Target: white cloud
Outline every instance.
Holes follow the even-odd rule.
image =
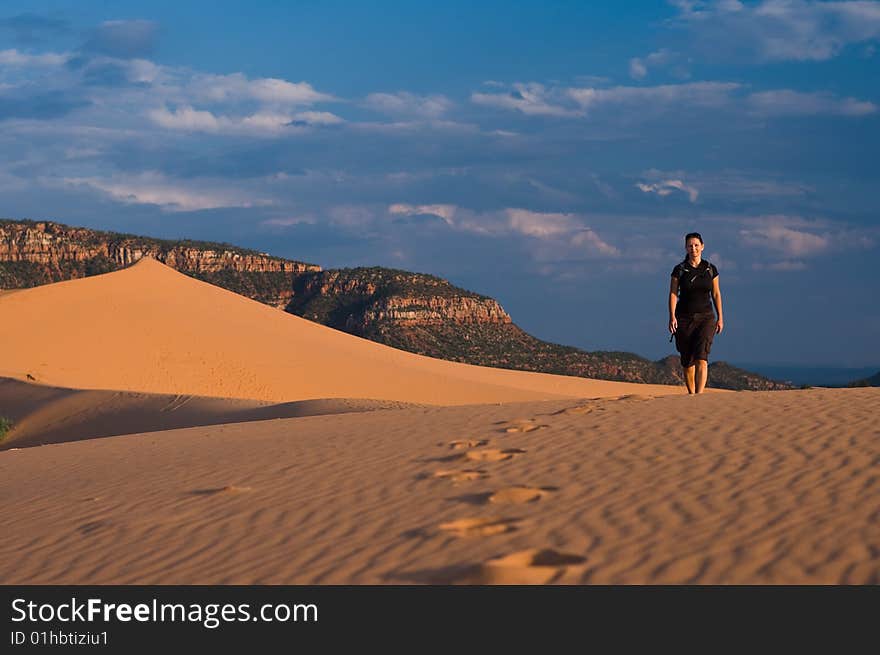
[[[148,172],[132,176],[115,176],[108,178],[91,177],[87,178],[64,178],[63,182],[70,186],[86,186],[100,191],[117,201],[127,204],[152,204],[160,206],[164,211],[193,211],[229,207],[249,207],[270,205],[271,201],[253,198],[248,194],[229,189],[227,184],[196,182],[185,184],[167,178],[160,173]]]
[[[653,184],[639,183],[635,185],[642,191],[646,193],[655,193],[660,196],[666,196],[671,194],[674,190],[678,190],[687,194],[691,203],[697,202],[699,192],[695,187],[685,184],[682,180],[676,179],[669,179]]]
[[[393,215],[417,216],[418,215],[431,215],[436,216],[444,220],[448,225],[453,226],[455,215],[458,209],[455,205],[445,204],[421,205],[413,205],[401,203],[393,204],[388,207],[388,212]]]
[[[782,180],[767,176],[756,177],[754,173],[729,169],[713,172],[674,170],[665,171],[653,168],[643,172],[641,176],[650,182],[659,183],[665,180],[678,180],[687,179],[690,185],[696,188],[703,197],[719,197],[741,199],[750,199],[756,197],[774,197],[778,198],[804,196],[815,192],[813,188],[803,183]]]
[[[631,58],[629,67],[630,75],[633,79],[641,80],[646,77],[648,73],[647,67],[641,59],[637,58]]]
[[[331,224],[343,227],[354,228],[359,228],[372,225],[375,222],[376,216],[373,210],[365,206],[353,205],[340,205],[329,208],[327,214]]]
[[[605,85],[611,82],[611,78],[606,76],[592,75],[578,75],[574,77],[574,82],[578,85],[583,85],[598,86]]]
[[[261,78],[250,80],[240,72],[226,75],[197,74],[187,83],[187,91],[196,98],[218,102],[253,100],[276,105],[308,105],[336,100],[333,96],[316,91],[311,85],[305,82],[294,83],[275,78]]]
[[[505,210],[510,229],[521,234],[542,239],[570,233],[582,227],[580,222],[573,214],[535,212],[523,209],[509,208]]]
[[[307,216],[287,217],[281,218],[269,219],[261,221],[260,225],[272,227],[288,227],[296,225],[305,224],[312,225],[317,223],[316,219],[312,216]]]
[[[83,51],[103,54],[119,58],[131,58],[148,54],[154,49],[159,30],[159,24],[155,21],[140,19],[132,20],[114,20],[104,21],[92,31],[91,36],[83,46]]]
[[[586,87],[548,88],[536,83],[514,85],[514,91],[509,94],[490,94],[474,93],[471,98],[476,103],[504,108],[534,115],[553,115],[567,117],[587,117],[601,110],[611,110],[632,120],[641,120],[674,110],[685,111],[695,108],[718,110],[724,109],[749,112],[752,116],[769,117],[793,115],[816,115],[859,116],[876,113],[878,106],[872,102],[850,97],[839,97],[827,92],[801,92],[785,89],[756,92],[746,96],[740,93],[746,86],[736,82],[700,81],[649,86],[619,86],[607,88]],[[638,76],[648,72],[642,60],[633,60],[633,71]],[[664,62],[672,56],[665,51],[659,51]]]
[[[546,243],[555,250],[556,255],[572,246],[577,251],[585,251],[605,256],[615,256],[621,254],[618,249],[601,239],[591,228],[584,225],[580,217],[574,214],[538,212],[516,208],[507,208],[505,212],[509,228],[512,232],[528,236]]]
[[[677,54],[667,49],[664,48],[651,53],[645,58],[646,63],[651,67],[664,65],[676,58]]]
[[[443,95],[420,96],[404,91],[393,94],[387,93],[373,93],[368,95],[364,102],[365,106],[376,111],[392,115],[421,117],[426,118],[438,118],[447,112],[452,106],[452,102]]]
[[[328,112],[277,113],[264,111],[241,117],[218,116],[208,110],[197,110],[187,105],[171,111],[166,106],[148,111],[147,115],[154,123],[164,128],[184,131],[218,133],[236,135],[277,136],[283,134],[289,134],[310,126],[331,125],[345,122],[341,118]]]
[[[566,93],[586,111],[592,110],[604,105],[630,106],[635,107],[644,112],[674,105],[681,105],[718,108],[730,103],[731,93],[742,87],[739,83],[706,81],[681,84],[674,84],[645,87],[619,86],[606,89],[588,88],[569,88]]]
[[[219,131],[223,125],[223,121],[207,110],[196,110],[191,107],[181,107],[171,111],[164,107],[147,111],[148,117],[156,124],[169,129],[175,129],[191,131]]]
[[[708,255],[707,259],[720,270],[727,270],[732,271],[737,269],[735,262],[722,255],[717,252],[713,252]]]
[[[545,115],[565,117],[583,117],[590,111],[607,106],[634,108],[642,115],[675,106],[691,106],[709,108],[719,108],[730,103],[732,93],[742,87],[740,83],[706,81],[680,84],[670,84],[644,87],[634,86],[620,86],[608,88],[584,87],[550,88],[538,83],[515,83],[511,92],[504,94],[473,93],[471,97],[473,103],[519,111],[527,115]]]
[[[445,120],[402,120],[400,121],[384,122],[364,121],[348,123],[350,128],[358,131],[391,134],[403,134],[410,133],[422,135],[429,130],[433,131],[466,134],[477,134],[481,132],[477,124]]]
[[[296,115],[276,113],[267,111],[263,111],[238,118],[223,117],[224,122],[228,121],[230,126],[244,133],[265,134],[276,134],[295,124],[300,127],[308,125],[307,121],[298,119]]]
[[[311,125],[337,125],[345,122],[345,120],[338,116],[329,112],[306,111],[294,114],[292,119],[294,123],[301,123]]]
[[[16,49],[0,50],[0,65],[4,66],[29,68],[44,67],[58,67],[64,65],[71,56],[67,54],[48,53],[33,55],[20,52]]]
[[[560,203],[565,204],[578,202],[582,199],[579,194],[556,188],[538,179],[531,177],[525,177],[524,179],[520,176],[512,174],[506,177],[514,183],[518,183],[521,178],[530,187],[539,191],[543,197],[552,203]]]
[[[740,237],[745,245],[758,247],[779,252],[788,257],[801,257],[814,255],[827,251],[831,245],[831,237],[828,233],[820,235],[802,230],[794,229],[785,225],[785,217],[767,217],[768,225],[755,225],[749,228],[740,230]]]
[[[613,256],[619,256],[620,250],[604,241],[590,228],[586,228],[573,236],[571,240],[572,245],[577,246],[586,246],[590,249],[604,255]]]
[[[683,16],[691,16],[696,13],[694,8],[705,4],[704,0],[668,0],[668,3],[673,6],[677,7]]]
[[[293,83],[280,79],[266,78],[250,81],[248,85],[250,94],[255,99],[266,102],[298,105],[303,104],[311,104],[333,100],[332,96],[315,91],[311,85],[305,82]]]
[[[880,38],[880,3],[872,0],[854,0],[830,2],[821,2],[813,0],[765,0],[747,5],[735,0],[713,2],[673,2],[680,12],[676,23],[692,30],[706,49],[740,51],[766,61],[822,61],[837,56],[847,45],[869,41]]]
[[[650,54],[643,58],[632,58],[630,61],[630,76],[634,79],[640,80],[645,78],[649,73],[650,69],[655,69],[670,65],[678,59],[678,54],[667,49],[663,48]],[[687,76],[683,68],[677,68],[676,73],[679,77],[683,76]]]
[[[541,83],[515,83],[511,92],[503,94],[472,93],[471,98],[473,103],[519,111],[527,115],[542,115],[568,117],[581,115],[581,113],[574,109],[567,108],[559,104],[553,104],[551,94]]]
[[[163,68],[148,60],[142,59],[133,59],[126,62],[127,66],[128,79],[133,82],[138,83],[152,83],[158,80],[162,73]]]
[[[774,262],[767,264],[757,263],[752,267],[757,270],[768,269],[766,270],[787,271],[797,271],[804,270],[807,268],[805,263],[801,261],[796,261],[784,260],[779,262]]]
[[[820,115],[861,116],[875,113],[878,108],[876,104],[850,97],[840,98],[826,92],[810,93],[799,92],[791,90],[774,90],[750,94],[746,100],[747,105],[752,112],[763,116]]]
[[[307,82],[295,83],[275,78],[250,79],[241,73],[226,75],[205,74],[182,67],[165,66],[137,57],[120,58],[101,54],[74,57],[69,53],[28,54],[15,50],[2,50],[0,54],[0,85],[13,90],[17,86],[8,82],[24,82],[30,92],[39,85],[55,98],[74,97],[89,107],[81,113],[86,114],[90,123],[103,124],[112,116],[116,125],[123,124],[136,130],[143,127],[142,117],[162,128],[182,131],[252,135],[281,135],[312,127],[345,123],[344,119],[332,113],[314,108],[315,104],[337,100],[333,96],[317,91]]]
[[[179,86],[181,76],[188,76],[182,70],[156,64],[148,59],[136,58],[121,58],[100,54],[92,54],[87,57],[77,56],[64,56],[74,65],[61,67],[56,73],[52,83],[66,86],[86,82],[92,95],[112,94],[113,98],[105,97],[103,101],[111,99],[118,102],[134,95],[142,96],[148,92],[152,96],[160,98],[168,94],[173,94],[180,98],[184,97]],[[123,80],[131,84],[150,88],[126,89],[119,83]],[[109,82],[102,93],[102,78],[108,78]]]
[[[448,204],[416,205],[396,202],[388,207],[388,214],[409,216],[430,215],[439,217],[454,230],[493,237],[502,237],[516,235],[528,237],[530,241],[541,244],[541,253],[545,248],[556,249],[557,255],[561,250],[593,253],[601,255],[618,255],[619,250],[601,239],[591,228],[585,225],[581,217],[576,214],[534,211],[520,208],[507,208],[498,211],[476,212]]]

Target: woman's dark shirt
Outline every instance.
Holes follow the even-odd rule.
[[[698,266],[694,267],[686,260],[675,266],[671,275],[679,280],[679,297],[675,311],[676,316],[686,316],[701,313],[712,312],[711,292],[713,288],[713,279],[719,275],[717,268],[706,260],[702,260]]]

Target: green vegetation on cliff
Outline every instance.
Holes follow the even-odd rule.
[[[441,278],[432,275],[380,267],[359,267],[302,273],[293,282],[293,296],[286,311],[338,329],[345,329],[348,319],[363,313],[369,305],[394,297],[419,298],[472,298],[480,300],[493,300],[488,297],[456,287]]]
[[[210,272],[186,272],[190,276],[213,285],[221,287],[265,304],[277,306],[279,298],[286,298],[290,293],[293,274],[284,272],[264,271],[240,271],[227,269]]]
[[[87,247],[94,247],[105,243],[114,246],[134,247],[166,253],[182,248],[191,248],[197,250],[230,251],[237,254],[258,256],[263,254],[255,250],[241,247],[223,242],[197,241],[186,239],[171,240],[124,233],[103,231],[86,228],[72,227],[64,224],[47,221],[0,219],[0,229],[5,227],[22,226],[34,229],[39,225],[47,224],[49,233],[69,233],[73,236],[72,243]]]

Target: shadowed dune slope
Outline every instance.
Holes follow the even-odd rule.
[[[625,393],[680,394],[683,388],[592,380],[581,378],[487,368],[438,360],[397,350],[305,320],[186,276],[147,257],[131,267],[118,272],[23,290],[0,297],[0,375],[57,387],[190,395],[283,402],[325,398],[363,398],[446,405],[620,395]]]
[[[360,399],[322,399],[275,403],[252,400],[210,398],[188,395],[170,395],[115,391],[60,389],[0,378],[0,415],[13,420],[13,428],[0,443],[0,450],[27,447],[102,437],[249,421],[401,408],[415,406],[404,402]]]

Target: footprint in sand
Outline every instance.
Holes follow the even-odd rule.
[[[502,428],[500,431],[504,433],[525,433],[534,431],[549,427],[549,425],[537,423],[534,419],[515,419]]]
[[[519,551],[489,560],[479,564],[463,564],[402,574],[400,577],[430,584],[463,584],[467,585],[577,583],[586,568],[586,558],[579,555],[557,551],[553,549],[546,548]]]
[[[475,584],[544,584],[561,579],[564,575],[582,572],[585,568],[586,558],[573,554],[561,552],[551,549],[531,549],[512,553],[505,556],[488,560],[478,567],[471,580],[466,581]]]
[[[438,527],[441,531],[447,532],[458,537],[485,537],[512,531],[516,529],[516,523],[519,519],[499,518],[465,518],[440,524]]]
[[[622,401],[635,402],[639,402],[653,400],[654,396],[638,394],[625,394],[627,395],[613,396],[600,398],[581,405],[561,410],[555,413],[572,414],[580,414],[589,413],[593,411],[605,411],[611,407],[613,403]]]
[[[489,440],[456,440],[448,443],[449,447],[454,450],[460,450],[480,447],[488,444]]]
[[[449,479],[455,482],[460,482],[484,479],[488,478],[489,474],[485,470],[469,469],[463,470],[440,470],[433,473],[434,477]]]
[[[584,404],[576,406],[563,409],[554,413],[557,414],[575,415],[591,413],[595,407],[591,404]]]
[[[613,399],[616,400],[644,401],[655,399],[654,396],[649,395],[637,394],[626,394]]]
[[[488,501],[497,504],[522,504],[534,502],[541,500],[557,490],[559,488],[553,487],[547,487],[511,486],[494,492],[488,496]]]
[[[525,450],[516,448],[509,448],[507,449],[486,449],[470,450],[465,453],[465,458],[472,461],[491,462],[505,461],[512,458],[517,455],[525,453]]]

